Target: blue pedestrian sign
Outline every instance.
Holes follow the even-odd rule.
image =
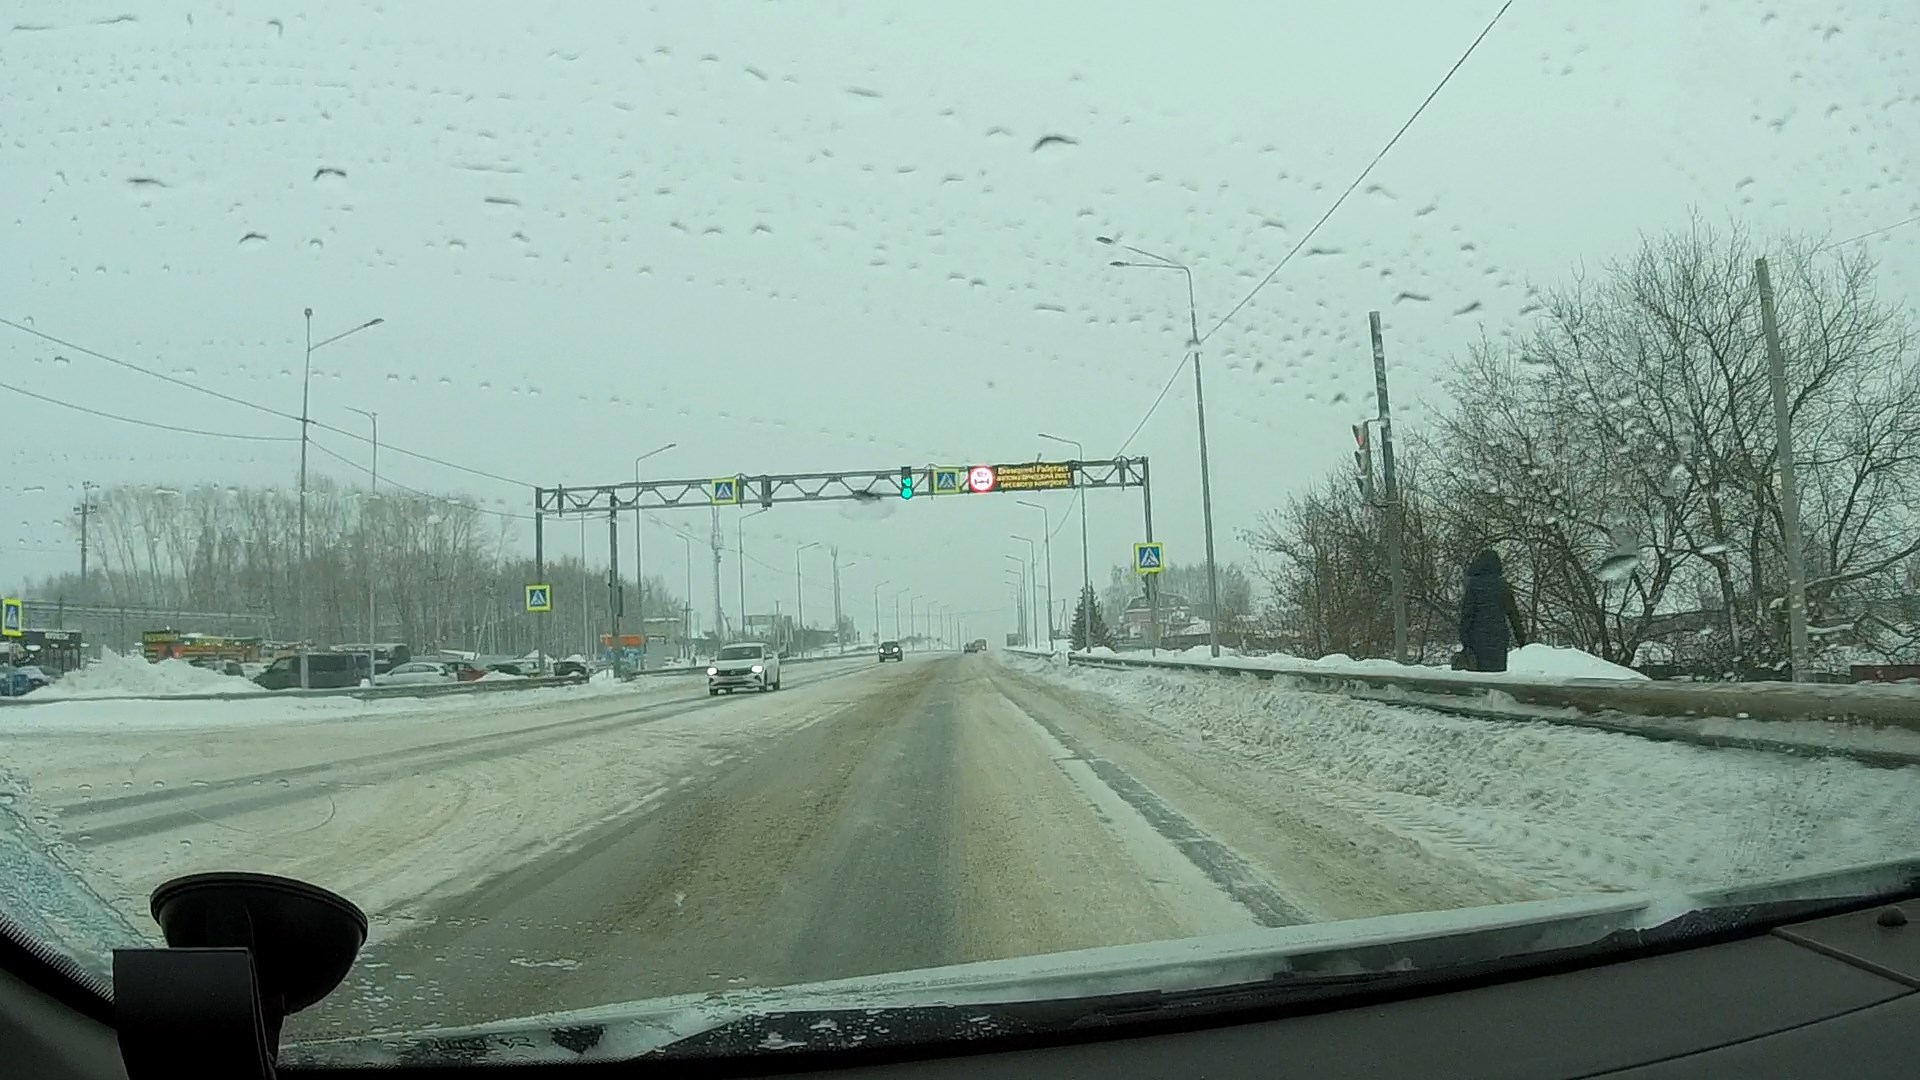
[[[738,480],[735,476],[726,478],[716,478],[711,481],[711,501],[715,504],[736,504],[740,501]]]
[[[962,491],[966,469],[962,467],[941,467],[937,466],[932,469],[932,494],[956,494]]]
[[[528,612],[550,612],[552,608],[550,586],[546,584],[530,584],[525,587],[525,607]]]
[[[22,601],[17,598],[6,598],[0,601],[0,636],[11,637],[23,637],[24,622]]]
[[[1164,566],[1164,551],[1162,542],[1144,542],[1134,544],[1134,560],[1136,573],[1141,575],[1162,573]]]

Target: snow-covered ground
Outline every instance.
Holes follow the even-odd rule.
[[[805,665],[780,695],[709,700],[698,678],[604,681],[505,693],[374,700],[257,696],[234,700],[74,700],[0,713],[0,812],[122,913],[127,924],[152,930],[143,899],[150,888],[175,875],[211,869],[248,869],[296,876],[353,896],[375,920],[375,938],[410,920],[420,899],[469,888],[500,866],[517,864],[663,795],[671,786],[756,739],[796,730],[844,706],[828,676],[868,664],[865,659]]]
[[[1071,668],[1043,658],[1006,657],[1015,669],[1104,699],[1115,715],[1174,739],[1210,746],[1272,776],[1272,783],[1398,833],[1451,858],[1470,857],[1499,872],[1560,892],[1640,888],[1662,890],[1775,876],[1883,858],[1920,849],[1920,768],[1873,768],[1849,761],[1662,742],[1566,726],[1478,720],[1412,707],[1289,688],[1283,682],[1154,669]]]

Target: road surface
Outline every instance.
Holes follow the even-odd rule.
[[[8,755],[31,763],[36,799],[97,891],[146,928],[145,893],[169,876],[211,868],[261,870],[308,879],[348,895],[373,916],[373,938],[347,983],[329,1000],[288,1022],[289,1038],[320,1038],[462,1024],[662,995],[791,983],[1338,918],[1535,898],[1553,890],[1407,836],[1302,783],[1275,784],[1273,772],[1220,745],[1180,738],[1070,687],[986,655],[936,654],[884,666],[865,659],[792,666],[779,693],[707,696],[698,680],[662,679],[625,693],[476,704],[436,711],[238,727],[186,738],[181,731],[127,732],[108,739],[21,732]]]

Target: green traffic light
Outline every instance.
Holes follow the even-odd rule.
[[[914,495],[913,477],[908,476],[902,478],[901,483],[900,494],[903,499],[911,499]]]

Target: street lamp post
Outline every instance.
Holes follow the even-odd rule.
[[[310,417],[311,354],[317,349],[383,322],[383,318],[378,317],[316,343],[312,338],[312,307],[304,308],[305,324],[305,361],[303,369],[298,497],[298,532],[300,631],[301,640],[298,649],[301,688],[306,689],[310,686],[308,660],[310,631],[307,580],[309,576],[307,533],[307,470]]]
[[[1040,510],[1043,515],[1044,556],[1046,563],[1046,586],[1047,598],[1046,619],[1048,630],[1049,653],[1052,652],[1055,638],[1053,625],[1054,605],[1051,571],[1052,566],[1050,543],[1051,536],[1050,513],[1043,504],[1026,500],[1016,500],[1019,504]]]
[[[362,533],[368,537],[366,556],[368,580],[368,685],[372,686],[377,664],[377,652],[375,643],[377,634],[376,615],[376,590],[373,547],[369,525],[377,490],[378,436],[377,412],[348,406],[348,410],[369,418],[372,429],[370,476],[368,495],[362,510]]]
[[[647,459],[676,447],[678,442],[671,442],[635,457],[634,464],[636,490],[633,510],[637,597],[637,619],[643,642],[645,641],[646,627],[645,599],[646,593],[642,532],[642,512],[640,506],[640,492],[637,486],[641,481],[640,463]]]
[[[743,637],[747,631],[747,616],[744,589],[744,568],[745,564],[744,547],[744,521],[770,511],[771,507],[764,507],[741,516],[737,523],[738,596],[740,615],[740,627]]]
[[[1030,608],[1037,611],[1039,604],[1039,588],[1038,575],[1034,572],[1037,564],[1038,547],[1035,541],[1029,538],[1015,534],[1010,537],[1028,544],[1029,549],[1028,570],[1027,578],[1029,590],[1032,595]],[[1034,643],[1031,639],[1028,647],[1032,647]],[[1049,617],[1048,624],[1052,623]]]
[[[900,600],[901,596],[905,594],[908,590],[896,590],[893,603],[893,614],[895,631],[894,640],[903,643],[907,640],[901,635]]]
[[[686,583],[683,597],[682,630],[682,640],[686,658],[691,659],[695,654],[692,641],[691,612],[691,582],[692,572],[691,549],[691,535],[682,533],[682,537],[685,550]]]
[[[1190,319],[1190,338],[1187,344],[1194,374],[1203,512],[1203,524],[1209,595],[1209,643],[1211,657],[1219,657],[1219,612],[1213,524],[1212,520],[1209,458],[1206,434],[1200,341],[1197,325],[1197,309],[1191,268],[1173,259],[1129,245],[1117,243],[1113,237],[1095,237],[1100,244],[1119,247],[1155,261],[1146,263],[1112,259],[1110,265],[1123,268],[1168,269],[1180,271],[1186,277]]]
[[[801,553],[808,549],[821,546],[820,542],[809,542],[797,546],[795,555],[797,608],[796,631],[801,655],[805,655],[806,647],[804,615],[804,591],[802,577],[802,562]]]
[[[1080,488],[1076,494],[1080,507],[1083,573],[1082,615],[1086,649],[1090,651],[1092,644],[1093,617],[1092,612],[1092,596],[1088,547],[1087,518],[1085,488]],[[1084,459],[1084,446],[1078,441],[1040,432],[1039,437],[1075,447],[1077,459]]]
[[[1004,557],[1015,562],[1021,590],[1019,609],[1020,634],[1026,647],[1030,648],[1033,640],[1031,629],[1031,600],[1030,577],[1026,563],[1019,559],[1017,555],[1007,554]]]
[[[910,648],[917,631],[917,624],[914,612],[914,603],[918,599],[917,595],[909,592],[908,596],[907,639]]]
[[[879,591],[885,585],[890,584],[890,580],[883,580],[875,584],[873,588],[874,622],[875,643],[876,649],[880,641],[880,620]]]

